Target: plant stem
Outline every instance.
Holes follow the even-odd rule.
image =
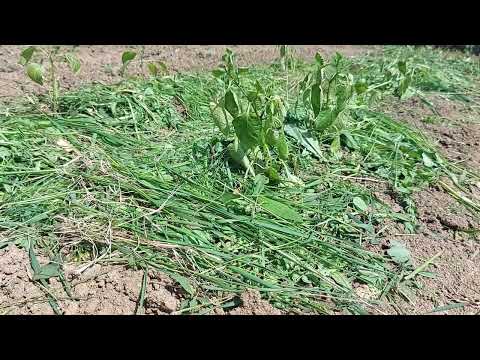
[[[55,65],[52,52],[50,52],[49,55],[50,68],[51,72],[52,90],[52,107],[54,112],[56,112],[58,108],[58,98],[59,94],[58,85],[55,72],[56,72]]]
[[[143,44],[141,47],[140,64],[141,62],[141,71],[144,78],[145,78],[144,69],[144,55],[145,47]]]

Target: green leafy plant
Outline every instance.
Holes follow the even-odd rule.
[[[365,64],[357,75],[358,79],[356,88],[360,93],[368,96],[374,99],[378,99],[386,95],[392,94],[400,99],[404,99],[409,97],[416,93],[413,86],[413,81],[416,74],[426,69],[420,66],[414,62],[414,59],[410,58],[404,54],[399,54],[395,57],[387,56],[380,63],[376,62],[369,64]]]
[[[126,72],[128,65],[136,58],[137,54],[135,51],[126,51],[122,53],[121,62],[122,60],[122,65],[119,72],[120,76],[124,76]]]
[[[287,70],[295,70],[296,64],[296,60],[294,50],[290,46],[286,45],[281,45],[279,46],[280,58],[280,65],[282,69],[282,70],[286,71]]]
[[[57,111],[60,92],[60,86],[57,73],[59,64],[63,62],[67,64],[72,73],[76,74],[80,71],[81,65],[80,61],[73,52],[67,52],[61,51],[60,47],[56,46],[50,49],[46,49],[32,46],[23,50],[20,55],[19,64],[25,67],[26,75],[34,82],[42,86],[48,86],[51,106],[53,111]],[[33,62],[32,59],[36,53],[39,62]],[[43,64],[46,60],[47,63],[46,70]]]
[[[168,69],[165,63],[161,61],[157,61],[155,62],[151,62],[147,63],[147,68],[150,74],[151,75],[155,77],[160,76],[167,75],[168,73]]]
[[[393,91],[394,95],[401,99],[406,97],[410,94],[406,91],[410,88],[415,71],[415,68],[408,66],[406,60],[399,60],[395,63],[391,64],[390,68],[386,69],[385,72],[386,80],[391,81],[391,85],[394,89]]]
[[[298,84],[298,93],[295,103],[293,115],[288,117],[288,123],[285,130],[288,135],[296,140],[299,145],[303,147],[317,158],[323,158],[319,142],[320,137],[328,133],[332,140],[331,149],[333,153],[338,153],[340,149],[340,135],[345,123],[350,118],[350,109],[356,106],[355,101],[358,85],[350,71],[350,64],[339,52],[327,63],[318,52],[315,56],[313,68]]]
[[[356,64],[337,53],[327,62],[318,52],[315,56],[314,69],[306,74],[304,78],[299,84],[299,95],[296,100],[294,122],[289,122],[286,128],[287,134],[297,140],[298,143],[318,158],[322,158],[318,138],[331,139],[330,151],[335,154],[339,153],[341,146],[341,136],[348,143],[354,147],[353,140],[349,131],[345,129],[345,124],[351,123],[357,109],[368,108],[386,94],[392,94],[402,99],[414,93],[411,86],[417,67],[397,58],[393,60],[390,59],[380,65],[376,64],[373,72],[372,67]],[[303,117],[299,116],[297,111],[300,103],[302,104]]]
[[[286,113],[286,108],[282,97],[275,93],[274,87],[267,84],[262,85],[258,80],[244,79],[242,75],[248,72],[248,68],[240,68],[236,65],[234,53],[228,49],[223,57],[223,66],[213,71],[213,75],[222,83],[223,90],[210,105],[211,114],[215,123],[229,143],[228,148],[231,159],[240,164],[254,177],[256,169],[261,169],[272,180],[278,180],[278,174],[279,164],[283,164],[288,158],[289,151],[283,128],[283,124]]]
[[[307,74],[303,81],[300,84],[300,90],[303,103],[307,110],[307,117],[305,120],[306,127],[316,132],[322,133],[335,123],[344,110],[348,108],[354,94],[353,76],[348,71],[348,64],[345,58],[337,52],[333,58],[328,64],[318,52],[315,56],[315,70]]]
[[[154,77],[166,75],[168,74],[168,69],[165,63],[161,61],[153,61],[146,63],[147,70],[150,75]],[[137,57],[137,53],[134,51],[125,51],[122,55],[122,66],[119,72],[120,76],[125,76],[128,67]],[[139,58],[142,71],[143,73],[144,65],[144,46],[142,46]]]

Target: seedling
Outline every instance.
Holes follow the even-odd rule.
[[[154,77],[166,75],[168,74],[168,69],[166,65],[162,61],[158,61],[156,62],[151,62],[147,63],[147,68],[150,74]]]
[[[348,72],[348,65],[345,59],[341,54],[337,53],[329,63],[326,63],[321,55],[318,52],[315,56],[315,70],[307,74],[300,86],[303,103],[308,111],[305,127],[315,132],[322,133],[334,124],[337,120],[342,112],[348,108],[354,95],[353,75]]]
[[[121,67],[119,72],[120,76],[124,77],[127,68],[130,63],[136,58],[137,53],[133,51],[124,51],[121,58],[122,63],[122,67]]]
[[[151,62],[147,63],[147,69],[150,74],[154,77],[160,76],[168,74],[168,70],[166,65],[161,61]],[[119,73],[122,77],[125,75],[127,68],[130,63],[136,59],[137,53],[133,51],[125,51],[122,55],[122,66]],[[144,46],[140,53],[140,65],[143,73],[144,59]]]
[[[296,61],[294,51],[292,48],[287,45],[281,45],[279,46],[280,58],[280,64],[281,68],[285,71],[290,70],[295,70]]]
[[[49,86],[50,103],[53,111],[57,111],[58,109],[60,92],[60,85],[57,76],[58,63],[64,62],[68,65],[72,73],[76,74],[80,71],[81,65],[79,60],[73,52],[62,52],[59,46],[56,46],[51,49],[46,49],[32,46],[23,50],[20,55],[19,63],[25,67],[27,76],[36,83],[42,86]],[[40,63],[33,62],[31,61],[35,53],[40,55],[39,59]],[[47,62],[47,70],[46,72],[42,63],[46,60]]]
[[[387,58],[380,63],[373,63],[368,66],[363,67],[356,85],[356,89],[358,93],[363,95],[372,99],[378,99],[385,95],[392,94],[400,99],[404,99],[416,93],[412,86],[412,82],[416,74],[421,73],[427,70],[426,68],[415,64],[413,60],[404,55],[393,58]]]
[[[248,68],[238,68],[235,62],[235,55],[228,48],[223,58],[224,63],[222,67],[213,71],[213,75],[223,84],[223,93],[209,105],[215,123],[230,144],[228,147],[231,158],[236,162],[242,165],[250,175],[255,176],[255,167],[261,168],[271,180],[278,180],[277,164],[288,159],[288,148],[283,129],[283,123],[286,113],[286,109],[283,99],[275,94],[272,86],[262,86],[258,80],[254,83],[243,81],[242,75],[248,72]]]

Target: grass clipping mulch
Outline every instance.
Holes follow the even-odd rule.
[[[415,207],[410,194],[446,176],[454,179],[459,188],[447,188],[475,212],[479,206],[467,197],[468,185],[478,180],[475,174],[446,162],[420,134],[365,106],[353,109],[344,120],[341,141],[334,144],[335,133],[327,132],[319,136],[317,146],[322,158],[313,157],[295,138],[288,137],[296,183],[287,180],[273,185],[260,176],[250,177],[231,163],[226,155],[226,148],[213,124],[208,106],[219,84],[206,74],[185,74],[147,80],[129,80],[113,86],[95,85],[61,95],[59,113],[44,113],[28,106],[5,110],[0,117],[0,230],[2,234],[1,248],[13,243],[28,250],[35,280],[46,288],[50,278],[59,278],[68,287],[61,267],[68,262],[80,263],[87,267],[94,263],[120,263],[136,269],[156,269],[170,276],[185,291],[178,313],[204,313],[218,304],[226,310],[234,308],[236,297],[249,289],[257,290],[276,308],[285,312],[330,313],[343,310],[360,315],[409,287],[415,287],[415,277],[427,272],[426,266],[414,269],[407,249],[400,243],[392,243],[382,250],[382,226],[388,218],[404,232],[416,231]],[[355,184],[354,179],[382,182],[392,187],[402,205],[401,211],[394,211],[365,188]],[[249,74],[254,79],[268,79],[273,84],[284,84],[284,75],[277,66],[251,68]],[[379,82],[372,70],[381,60],[359,59],[356,65],[368,67],[371,85]],[[293,83],[303,75],[309,64],[300,64],[287,81]],[[40,252],[50,258],[50,264],[39,266],[35,255]],[[50,303],[57,313],[63,312],[51,297]],[[387,53],[381,61],[399,56]],[[427,83],[424,74],[420,85]]]

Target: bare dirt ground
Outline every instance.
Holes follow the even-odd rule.
[[[427,135],[430,140],[436,143],[446,157],[453,162],[461,163],[467,167],[473,169],[480,169],[480,154],[478,151],[480,144],[480,120],[477,113],[468,110],[468,108],[450,100],[437,96],[433,96],[429,99],[433,104],[439,115],[435,116],[431,110],[422,102],[416,98],[412,98],[407,101],[391,104],[387,110],[390,115],[402,121],[405,121],[414,127],[419,129],[422,133]]]
[[[480,245],[477,232],[480,227],[480,221],[440,188],[433,187],[417,193],[414,198],[420,223],[420,232],[411,236],[394,236],[395,230],[391,230],[390,240],[400,240],[405,242],[415,260],[415,265],[419,266],[439,253],[432,270],[437,274],[434,279],[420,279],[422,289],[417,295],[412,294],[410,303],[406,301],[400,301],[394,312],[406,314],[425,314],[435,308],[455,303],[463,303],[463,307],[449,310],[447,314],[478,314],[480,310]],[[442,97],[432,97],[428,99],[434,104],[440,118],[435,121],[431,110],[418,99],[413,98],[405,102],[391,104],[384,110],[393,117],[418,129],[437,145],[438,149],[451,161],[462,164],[469,169],[478,172],[480,168],[480,125],[478,115],[464,107]],[[480,184],[469,189],[473,196],[480,200]],[[439,312],[435,314],[444,314],[447,312]]]
[[[267,63],[278,58],[278,47],[268,45],[214,45],[210,46],[162,45],[155,46],[149,45],[144,48],[144,61],[163,61],[171,72],[212,69],[219,65],[226,48],[231,48],[237,54],[239,64],[243,66],[250,64]],[[112,83],[121,80],[119,73],[121,66],[121,54],[127,50],[132,50],[140,54],[142,50],[140,46],[120,46],[114,45],[97,46],[80,46],[74,49],[81,62],[81,69],[78,75],[71,74],[65,66],[59,68],[61,86],[68,90],[93,81]],[[33,83],[26,78],[24,68],[18,64],[20,53],[25,46],[0,46],[0,101],[5,101],[11,98],[33,91],[37,93],[44,91],[42,87]],[[334,46],[311,45],[307,46],[296,46],[295,51],[300,58],[311,59],[317,51],[327,56],[337,51],[348,56],[355,55],[370,50],[374,50],[375,46]],[[137,74],[142,73],[147,74],[146,69],[141,69],[140,61],[136,61],[131,64],[129,72]]]
[[[426,314],[436,307],[459,302],[463,307],[450,310],[448,314],[477,314],[480,310],[480,245],[477,235],[470,230],[479,228],[479,220],[475,218],[439,188],[431,188],[418,193],[415,198],[421,224],[418,234],[408,236],[398,235],[400,231],[393,226],[387,230],[387,241],[397,239],[406,243],[417,267],[438,254],[432,270],[437,276],[433,279],[420,279],[421,291],[409,295],[410,302],[400,298],[395,306],[383,306],[371,313],[408,314]],[[131,314],[135,313],[144,273],[140,271],[129,270],[117,265],[102,266],[96,265],[79,275],[75,275],[75,268],[66,268],[66,274],[71,283],[73,300],[67,299],[60,283],[52,281],[52,290],[66,314]],[[441,122],[430,122],[432,111],[415,98],[407,102],[389,104],[385,111],[396,118],[418,128],[437,143],[440,150],[451,160],[460,162],[477,171],[480,167],[480,128],[476,115],[450,101],[440,98],[431,98],[443,118]],[[27,252],[14,246],[0,250],[0,313],[21,314],[53,314],[52,309],[46,301],[45,292],[32,283]],[[94,81],[110,83],[120,80],[119,73],[121,52],[130,47],[114,46],[80,46],[77,50],[82,63],[82,72],[75,77],[62,70],[62,82],[66,88],[73,88]],[[211,69],[218,65],[226,46],[145,46],[145,60],[163,60],[172,71]],[[0,46],[0,102],[33,91],[41,91],[40,87],[25,79],[22,67],[17,64],[21,46]],[[184,294],[167,275],[151,271],[148,273],[145,303],[145,314],[176,314]],[[278,51],[274,46],[229,46],[235,50],[241,64],[247,64],[268,62],[276,58]],[[227,314],[281,314],[255,292],[247,292],[240,297],[241,305]],[[296,47],[297,56],[310,59],[317,50],[327,55],[337,51],[350,56],[370,51],[375,51],[375,47],[345,46],[312,46]],[[387,188],[376,189],[378,196],[394,206],[399,207]],[[469,189],[480,201],[480,183],[477,188]],[[364,294],[367,289],[357,288],[358,293]],[[226,314],[222,310],[217,309],[214,314]],[[139,72],[139,68],[132,67],[132,72]]]

